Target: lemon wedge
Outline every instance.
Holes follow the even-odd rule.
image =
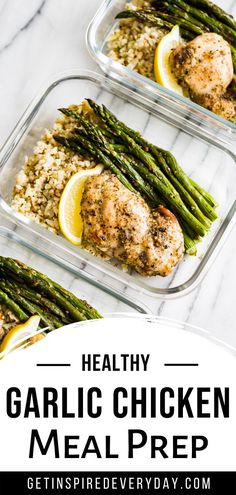
[[[40,320],[40,317],[36,315],[32,316],[24,323],[19,324],[12,328],[4,338],[0,346],[0,353],[5,355],[11,350],[16,347],[22,342],[34,336],[38,328]]]
[[[59,224],[61,231],[67,240],[76,245],[81,245],[83,225],[81,214],[81,203],[85,182],[89,176],[100,174],[103,170],[103,165],[98,165],[91,169],[82,170],[73,175],[67,184],[62,194],[59,205]]]
[[[157,47],[155,52],[154,65],[154,72],[156,81],[161,85],[168,89],[172,90],[180,95],[184,95],[182,87],[178,83],[171,69],[169,58],[172,50],[178,46],[181,42],[180,30],[178,24],[172,28],[172,30],[168,34],[163,37]]]

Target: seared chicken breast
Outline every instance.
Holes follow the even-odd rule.
[[[131,266],[142,275],[149,276],[160,275],[164,276],[168,275],[176,264],[182,259],[184,251],[184,241],[182,231],[176,217],[167,209],[161,206],[152,211],[141,197],[130,191],[111,173],[105,172],[100,175],[91,177],[86,181],[81,204],[81,212],[83,220],[83,245],[97,254],[102,254],[109,258],[115,258]]]
[[[191,41],[180,46],[173,50],[170,59],[172,70],[176,77],[180,85],[188,90],[191,98],[198,103],[220,115],[228,119],[235,118],[235,101],[227,98],[226,91],[228,87],[233,79],[234,71],[230,47],[227,41],[221,36],[215,33],[204,33]]]
[[[236,99],[227,94],[222,96],[212,95],[208,95],[197,98],[195,101],[220,116],[228,120],[235,121],[236,117]]]

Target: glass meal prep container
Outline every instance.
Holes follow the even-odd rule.
[[[59,250],[48,241],[46,248],[41,249],[41,245],[42,239],[33,234],[27,237],[27,232],[10,219],[0,214],[0,241],[1,243],[0,256],[12,257],[45,274],[80,298],[85,300],[95,308],[103,315],[110,314],[118,312],[124,315],[129,314],[143,314],[148,312],[148,308],[143,305],[137,305],[135,301],[120,292],[118,287],[112,288],[104,287],[102,279],[99,282],[94,275],[93,277],[77,264],[71,255],[69,263],[65,258],[61,259]]]
[[[109,77],[119,81],[126,85],[132,89],[136,88],[149,94],[152,99],[164,104],[169,108],[204,128],[210,130],[213,135],[220,133],[225,139],[229,143],[233,141],[236,147],[236,124],[230,122],[218,116],[212,112],[193,102],[189,99],[179,95],[165,88],[154,81],[137,73],[136,71],[124,66],[108,57],[107,52],[107,42],[110,35],[118,26],[120,21],[114,19],[119,12],[126,10],[127,3],[132,0],[104,0],[90,24],[87,31],[87,45],[91,55],[101,68]],[[224,9],[232,14],[236,14],[236,2],[233,3],[228,0],[216,0],[215,2]]]
[[[235,156],[218,137],[217,141],[201,128],[197,128],[178,114],[169,112],[162,101],[154,105],[151,97],[147,98],[139,91],[134,92],[102,75],[87,70],[71,74],[63,74],[49,84],[31,103],[3,147],[0,154],[0,207],[17,225],[22,227],[30,242],[33,236],[36,236],[39,250],[43,253],[47,251],[59,256],[63,263],[72,263],[74,272],[80,274],[82,272],[100,284],[104,289],[123,292],[129,289],[129,294],[133,294],[138,306],[140,300],[145,300],[145,296],[152,296],[161,298],[176,297],[183,295],[195,288],[202,279],[222,247],[225,240],[236,220],[235,182],[236,178]],[[105,105],[122,120],[142,133],[147,139],[172,152],[189,175],[198,182],[216,198],[219,204],[219,220],[213,223],[211,231],[198,246],[198,256],[186,256],[169,277],[143,277],[134,272],[125,272],[116,262],[106,261],[92,255],[82,248],[72,245],[61,236],[54,234],[11,208],[11,200],[17,172],[21,169],[25,156],[31,154],[34,146],[46,127],[51,127],[58,115],[57,108],[80,102],[85,98],[91,98]]]

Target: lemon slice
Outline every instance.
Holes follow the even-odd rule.
[[[182,42],[178,24],[172,28],[172,29],[168,34],[163,37],[157,47],[155,52],[154,65],[154,72],[156,81],[161,85],[168,89],[172,90],[180,95],[184,95],[182,87],[178,83],[171,69],[169,60],[170,56],[172,50],[178,46]]]
[[[90,176],[100,174],[103,170],[103,165],[98,165],[94,168],[80,171],[73,175],[67,184],[62,194],[59,205],[59,224],[61,231],[67,240],[76,245],[81,245],[83,225],[81,214],[81,202],[86,179]]]
[[[0,353],[3,353],[5,355],[19,344],[24,341],[34,336],[38,328],[40,320],[40,316],[35,315],[31,317],[24,323],[19,324],[11,329],[5,337],[2,342],[0,346]]]

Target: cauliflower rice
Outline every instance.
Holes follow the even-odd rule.
[[[153,70],[155,50],[162,37],[168,32],[166,30],[151,26],[147,26],[133,19],[128,19],[119,22],[119,27],[112,32],[108,40],[108,55],[112,60],[116,61],[129,68],[136,71],[142,75],[154,80],[154,70]],[[146,0],[134,0],[131,2],[127,3],[126,8],[132,10],[136,10],[139,8],[150,8],[150,3]]]
[[[16,184],[13,192],[12,207],[19,212],[39,223],[56,233],[59,232],[58,212],[60,199],[63,191],[69,179],[82,168],[92,168],[98,164],[77,154],[70,150],[65,148],[53,139],[53,135],[57,133],[67,137],[73,126],[73,119],[64,116],[57,119],[52,129],[47,129],[42,137],[37,143],[31,156],[25,158],[25,162],[23,167],[18,174],[16,178]],[[86,111],[86,102],[79,106],[74,106],[70,107],[82,111]]]
[[[19,323],[18,319],[11,310],[4,305],[0,303],[0,343],[10,330]]]

